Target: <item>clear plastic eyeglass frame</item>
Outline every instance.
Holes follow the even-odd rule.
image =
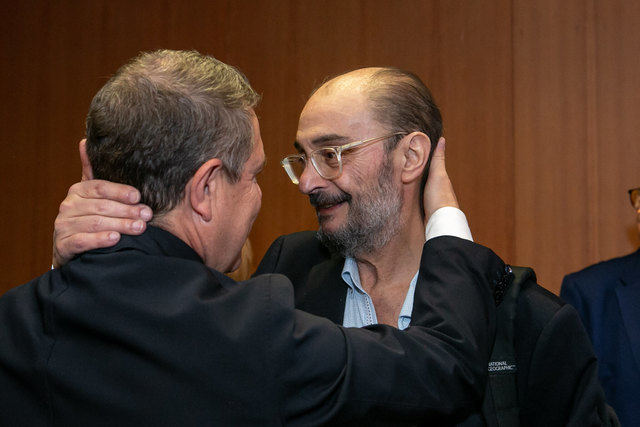
[[[342,153],[352,149],[400,135],[406,135],[406,132],[398,132],[387,135],[353,142],[338,146],[328,146],[317,149],[308,154],[302,153],[287,156],[280,162],[293,184],[298,185],[300,176],[306,167],[309,158],[317,173],[324,179],[331,180],[338,178],[342,173]]]

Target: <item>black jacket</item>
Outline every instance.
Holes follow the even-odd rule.
[[[584,426],[601,425],[601,417],[606,416],[604,396],[597,377],[597,362],[588,338],[576,312],[570,305],[565,305],[559,298],[530,280],[523,284],[516,304],[515,332],[515,347],[518,370],[517,375],[518,400],[520,404],[520,421],[522,426]],[[300,232],[278,238],[269,249],[258,268],[257,274],[278,273],[286,275],[294,284],[296,307],[317,315],[326,317],[341,325],[343,318],[347,286],[340,275],[345,259],[329,252],[315,237],[315,232]],[[480,404],[473,409],[478,412],[469,418],[464,425],[482,425]],[[440,262],[422,264],[421,269],[436,272],[442,268]],[[440,312],[443,317],[458,314],[453,312]]]
[[[495,318],[490,287],[491,279],[505,269],[503,263],[489,249],[454,238],[438,238],[424,246],[422,265],[437,263],[443,268],[419,275],[414,311],[416,326],[403,333],[392,327],[342,328],[331,321],[295,310],[290,280],[280,275],[260,276],[244,283],[235,283],[219,272],[207,268],[193,250],[175,236],[151,226],[141,237],[124,236],[115,247],[89,252],[67,264],[5,294],[0,301],[0,425],[14,426],[65,425],[312,425],[357,419],[366,422],[437,420],[477,401],[482,393]]]

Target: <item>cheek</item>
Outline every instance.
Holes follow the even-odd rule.
[[[366,179],[361,171],[349,171],[348,173],[344,173],[337,179],[331,182],[340,192],[345,193],[351,196],[356,196],[361,188],[369,186],[368,185],[369,180]],[[377,180],[377,176],[376,176],[371,179]]]
[[[262,193],[260,187],[255,183],[253,187],[248,191],[245,198],[243,202],[244,209],[243,210],[242,216],[247,224],[248,227],[251,228],[259,213],[261,206]]]
[[[345,180],[353,189],[367,183],[376,181],[381,169],[381,164],[377,159],[367,158],[363,158],[361,159],[355,159],[352,163],[347,166],[343,167],[343,174],[339,179],[345,178]]]
[[[255,203],[256,209],[255,207],[256,214],[257,216],[257,212],[260,210],[261,206],[262,196],[262,192],[260,187],[257,183],[256,185],[256,194],[255,199],[256,199]]]

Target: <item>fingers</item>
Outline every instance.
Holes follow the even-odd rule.
[[[130,234],[134,235],[141,234],[146,228],[146,221],[139,219],[134,219],[114,217],[99,215],[83,215],[74,217],[59,215],[55,222],[55,228],[58,235],[62,238],[66,238],[71,235],[82,234],[107,232],[111,231],[117,233]]]
[[[137,189],[131,186],[100,180],[88,180],[72,185],[69,190],[68,197],[74,195],[84,199],[105,199],[126,204],[134,204],[139,202],[140,198],[140,194]]]
[[[106,231],[94,233],[80,233],[71,235],[57,240],[54,232],[54,241],[57,245],[57,247],[54,243],[53,266],[57,268],[69,262],[75,255],[94,249],[112,246],[118,242],[120,238],[120,234],[113,231]]]
[[[132,206],[106,200],[72,198],[68,197],[61,205],[59,214],[55,221],[55,226],[53,248],[53,263],[56,267],[64,264],[77,255],[88,250],[111,246],[118,242],[120,238],[120,233],[136,235],[142,233],[146,228],[146,220],[151,218],[151,211],[147,206],[140,204]]]
[[[73,185],[70,189],[67,196],[60,206],[58,215],[55,221],[54,233],[53,252],[54,265],[62,265],[80,253],[89,250],[113,245],[120,239],[120,233],[131,234],[141,234],[146,228],[146,222],[152,218],[153,213],[149,207],[139,203],[140,193],[134,188],[130,186],[97,180],[88,180]]]
[[[131,205],[108,199],[92,198],[86,198],[75,195],[70,195],[61,203],[57,220],[67,221],[72,220],[78,225],[85,223],[77,221],[83,217],[98,217],[103,218],[102,224],[112,224],[106,218],[130,220],[133,221],[138,220],[149,221],[152,216],[152,212],[150,208],[142,204]],[[83,229],[82,231],[91,232],[107,230],[105,229]],[[126,231],[120,228],[113,231]],[[127,232],[136,230],[126,230]],[[95,218],[90,219],[95,220]]]
[[[121,233],[133,235],[141,234],[146,228],[146,221],[138,219],[119,218],[97,215],[66,216],[60,213],[55,222],[53,253],[53,263],[56,267],[64,264],[77,255],[88,250],[111,246],[119,241]],[[139,210],[148,207],[140,205],[134,208]]]
[[[89,160],[86,150],[86,139],[82,139],[79,144],[79,150],[80,158],[82,166],[82,181],[90,180],[94,178],[93,177],[92,167]]]

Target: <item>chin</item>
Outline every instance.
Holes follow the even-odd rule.
[[[332,233],[338,230],[343,226],[337,218],[333,215],[318,215],[318,221],[319,227],[323,232],[328,233]]]
[[[325,223],[320,223],[319,226],[318,231],[324,234],[325,235],[330,235],[334,234],[337,230],[337,228],[335,227],[327,226],[327,224]]]

